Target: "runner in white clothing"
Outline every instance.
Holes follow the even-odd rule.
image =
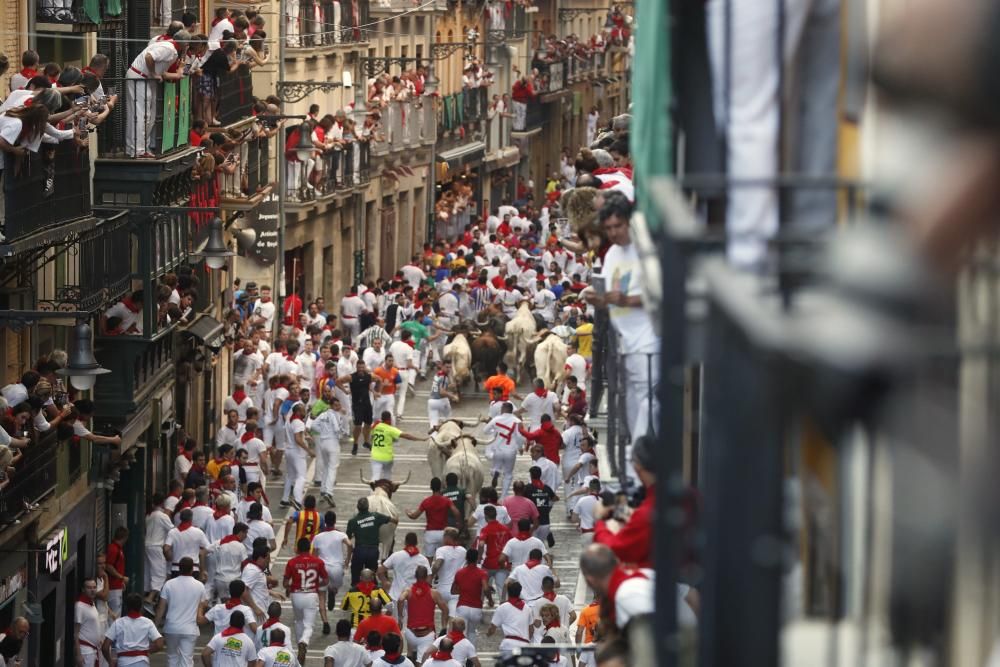
[[[540,427],[542,415],[548,414],[554,419],[559,416],[560,407],[557,395],[553,392],[546,389],[544,381],[539,378],[534,381],[534,391],[525,397],[517,414],[523,415],[527,430],[535,430]]]
[[[344,580],[345,563],[349,563],[353,550],[351,542],[346,533],[335,529],[336,515],[334,511],[327,511],[324,516],[323,530],[313,538],[312,545],[313,553],[324,562],[328,576],[327,595],[327,608],[329,612],[335,609],[335,598]],[[324,623],[324,634],[329,634],[329,623]]]
[[[258,657],[254,639],[244,631],[245,621],[244,613],[237,611],[232,613],[229,627],[211,639],[201,654],[203,667],[248,667],[252,665],[256,666]]]
[[[508,496],[513,479],[513,472],[517,456],[524,446],[525,440],[520,431],[522,422],[514,413],[514,407],[512,403],[506,401],[501,408],[501,413],[489,421],[484,430],[487,435],[493,438],[489,446],[492,447],[494,471],[502,475],[502,482],[500,498]]]
[[[146,666],[150,664],[148,655],[164,649],[164,639],[151,620],[142,616],[143,600],[138,593],[130,593],[125,597],[124,606],[125,615],[114,621],[104,634],[101,646],[101,652],[106,663],[110,664],[113,659],[112,652],[113,650],[119,667]]]

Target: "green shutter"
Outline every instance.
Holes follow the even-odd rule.
[[[670,41],[669,3],[662,0],[637,0],[635,50],[632,78],[633,93],[631,98],[634,102],[631,135],[643,139],[634,143],[633,156],[638,206],[647,213],[646,220],[653,232],[658,230],[660,222],[653,213],[646,184],[651,177],[673,173],[670,104],[672,95]]]
[[[178,87],[176,82],[164,82],[163,87],[163,101],[162,140],[160,143],[160,148],[161,152],[165,153],[176,147],[177,113],[177,107]]]
[[[83,5],[84,12],[90,21],[95,24],[101,24],[101,17],[100,4],[99,0],[84,0]]]

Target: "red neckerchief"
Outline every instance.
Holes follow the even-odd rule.
[[[291,421],[297,421],[295,420],[302,421],[303,421],[303,418],[301,416],[293,415],[291,419]]]
[[[284,644],[281,642],[273,642],[269,644],[269,646],[274,647],[284,647]]]
[[[232,397],[237,404],[238,405],[242,403],[247,397],[246,391],[238,390],[233,392]]]
[[[239,634],[243,632],[242,628],[228,627],[220,633],[224,637],[233,636],[231,635]]]
[[[240,598],[229,598],[225,603],[225,609],[230,610],[241,604]]]
[[[541,564],[541,560],[538,560],[530,559],[526,561],[525,565],[528,569],[532,569],[537,566]]]
[[[532,535],[531,531],[518,531],[515,536],[515,538],[522,541],[529,539]]]
[[[193,452],[189,452],[182,450],[179,454],[189,461],[193,461]],[[180,494],[170,494],[171,496],[179,498],[181,497]]]
[[[438,650],[432,653],[431,658],[435,660],[446,661],[452,659],[452,653],[453,652],[449,651]]]
[[[139,313],[142,308],[136,305],[132,302],[131,296],[128,296],[123,299],[122,303],[133,313]]]
[[[544,388],[536,388],[533,393],[537,396],[541,398],[546,398],[548,394],[548,390],[543,387]]]
[[[188,521],[184,522],[183,520],[178,526],[178,531],[183,532],[192,527],[192,522]]]
[[[216,521],[228,515],[229,515],[229,511],[219,510],[218,509],[214,512],[213,517]]]
[[[137,611],[128,611],[127,614],[128,617],[133,619],[137,619],[141,617],[141,612]]]
[[[94,600],[85,595],[81,594],[78,599],[78,603],[79,602],[93,606],[95,605]]]
[[[418,547],[409,545],[403,547],[405,552],[412,557],[419,555],[420,551]]]
[[[415,343],[411,340],[413,339],[408,339],[405,341],[403,341],[407,344],[412,348],[415,349]]]
[[[532,478],[531,483],[534,488],[543,489],[544,487],[544,483],[539,479],[533,479]]]
[[[545,626],[546,629],[557,627],[560,627],[560,622],[558,618],[555,619],[555,620]]]
[[[453,641],[453,645],[457,645],[458,642],[462,641],[465,637],[464,632],[451,631],[447,633],[447,637]]]
[[[543,592],[543,596],[542,597],[549,600],[550,601],[554,601],[556,597],[556,593],[553,591],[549,592]]]
[[[250,431],[246,431],[241,437],[241,443],[244,444],[255,437],[254,433]]]
[[[38,75],[38,71],[32,68],[23,68],[19,73],[27,79],[31,80],[30,79]]]
[[[224,536],[220,541],[220,544],[227,544],[233,542],[241,542],[240,538],[234,534]]]
[[[384,661],[389,662],[395,664],[394,661],[398,661],[401,656],[401,652],[396,652],[391,654],[386,652],[383,657]]]
[[[208,506],[207,503],[196,502],[194,506],[195,507],[206,507]]]
[[[367,582],[359,581],[357,585],[357,590],[362,593],[368,598],[376,588],[376,582]]]
[[[519,610],[523,610],[525,605],[524,601],[519,597],[509,596],[507,601],[513,606]]]
[[[81,73],[89,73],[93,74],[97,77],[97,74],[93,69],[88,66],[81,68]]]
[[[168,497],[179,498],[177,499],[181,498],[181,494],[177,493],[172,493],[168,494]]]
[[[266,620],[262,626],[263,629],[266,629],[280,622],[280,617],[278,618],[270,618]]]

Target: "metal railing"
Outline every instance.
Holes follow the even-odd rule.
[[[423,12],[443,12],[448,10],[448,4],[447,0],[371,0],[369,6],[369,10],[372,14],[389,12],[394,13],[407,11],[411,12],[415,10]]]
[[[125,17],[125,8],[123,0],[104,0],[89,2],[82,0],[72,0],[69,4],[61,0],[39,0],[36,6],[36,22],[41,23],[71,25],[78,25],[83,24],[94,25],[109,20],[119,20]]]
[[[503,150],[511,145],[511,132],[513,119],[503,114],[496,113],[493,117],[488,119],[487,124],[487,153],[490,154]]]
[[[523,132],[541,128],[547,121],[548,115],[546,105],[536,99],[522,105],[515,101],[512,104],[512,110],[514,114],[512,125],[513,132]]]
[[[373,140],[371,150],[374,155],[382,155],[407,149],[432,140],[435,135],[432,124],[428,129],[428,115],[433,123],[433,106],[430,100],[423,97],[411,100],[390,102],[384,107],[380,109],[381,119],[377,134],[382,140]]]
[[[273,166],[274,160],[271,154],[272,141],[266,136],[254,136],[238,144],[237,151],[238,157],[236,170],[233,174],[223,173],[219,174],[220,192],[221,197],[229,199],[239,199],[253,197],[275,181],[276,175]]]
[[[565,89],[567,81],[567,74],[570,68],[567,64],[567,60],[562,60],[550,62],[535,60],[531,66],[539,71],[539,75],[535,77],[533,84],[536,94],[542,94],[556,92]]]
[[[287,188],[287,197],[290,202],[306,203],[350,192],[352,188],[368,183],[370,176],[370,163],[371,147],[368,141],[347,144],[343,147],[330,150],[319,156],[311,163],[287,161],[285,166],[288,171]]]
[[[10,484],[0,492],[0,524],[10,524],[27,511],[30,505],[38,502],[54,491],[57,485],[59,444],[54,428],[46,433],[35,433],[33,441],[23,450],[23,458],[15,467],[15,472],[10,475]],[[72,444],[67,446],[81,446]]]
[[[515,3],[507,3],[501,0],[490,0],[486,7],[486,26],[488,31],[503,31],[506,38],[519,39],[527,33],[527,14],[523,5]]]
[[[251,116],[251,111],[254,99],[251,69],[245,65],[240,65],[236,71],[228,72],[220,76],[216,92],[217,104],[217,118],[223,126],[234,124]]]
[[[184,78],[177,82],[165,82],[143,78],[105,79],[101,81],[107,95],[118,94],[119,101],[105,122],[98,130],[99,158],[119,158],[158,157],[188,146],[191,115],[191,79]]]
[[[74,140],[67,140],[55,145],[42,143],[39,153],[29,152],[26,157],[17,158],[5,153],[3,186],[5,197],[4,234],[8,242],[32,233],[61,223],[90,215],[92,211],[90,193],[91,170],[89,149],[78,146]]]
[[[363,43],[369,41],[369,29],[362,27],[369,25],[369,0],[345,0],[341,2],[334,0],[302,0],[294,5],[298,12],[297,24],[299,34],[289,30],[288,45],[292,48],[304,48],[345,44]]]

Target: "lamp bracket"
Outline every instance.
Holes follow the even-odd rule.
[[[299,101],[303,99],[313,92],[320,91],[328,93],[344,85],[340,82],[300,81],[279,81],[277,84],[277,96],[281,101],[290,103]]]

